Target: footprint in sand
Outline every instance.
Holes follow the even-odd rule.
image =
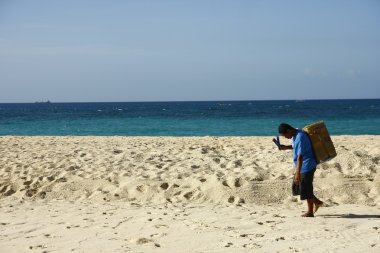
[[[165,224],[158,224],[153,226],[158,229],[163,227],[164,228],[169,228],[169,226]]]
[[[246,248],[252,248],[250,249],[255,248],[257,248],[255,249],[263,247],[259,244],[255,243],[247,243],[249,244],[244,244],[243,247]]]
[[[167,235],[167,233],[154,233],[156,234],[151,234],[150,237],[152,238],[156,237],[159,238],[163,237]]]
[[[161,189],[166,190],[168,189],[169,185],[169,184],[165,182],[166,183],[162,183],[160,186]]]
[[[67,179],[64,177],[62,177],[58,179],[57,178],[56,182],[67,182]]]
[[[37,192],[37,190],[35,189],[30,189],[26,191],[25,195],[28,197],[33,197]]]
[[[241,167],[242,165],[242,160],[236,160],[234,163],[235,167]]]
[[[141,237],[143,238],[131,239],[130,242],[135,244],[140,245],[152,242],[154,241],[152,239]]]
[[[241,187],[242,183],[242,179],[240,178],[236,178],[234,184],[235,187]]]
[[[223,186],[230,187],[228,184],[228,183],[225,179],[222,183]]]
[[[114,152],[112,153],[116,154],[120,154],[124,151],[116,149],[112,151]]]
[[[35,246],[29,246],[29,249],[32,249],[30,250],[35,249],[43,249],[48,248],[44,245],[37,245]],[[44,252],[46,252],[45,250]]]
[[[39,193],[39,198],[44,199],[46,198],[47,193],[43,191]]]
[[[144,185],[138,185],[137,187],[136,185],[136,190],[140,192],[144,192],[145,190],[145,189]]]
[[[183,195],[188,201],[193,195],[193,192],[189,192]]]
[[[233,243],[229,242],[223,247],[229,247],[233,245]]]

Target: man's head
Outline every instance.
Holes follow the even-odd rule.
[[[283,123],[281,125],[280,123],[278,130],[280,135],[288,139],[291,139],[293,136],[296,129],[289,125],[290,124]]]

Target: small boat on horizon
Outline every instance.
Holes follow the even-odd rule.
[[[52,102],[49,100],[45,101],[36,101],[35,103],[39,104],[43,103],[47,104],[46,103],[50,104]]]

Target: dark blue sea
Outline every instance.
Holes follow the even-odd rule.
[[[360,135],[365,134],[380,135],[380,99],[367,99],[365,100],[308,100],[296,101],[292,100],[284,101],[218,101],[196,102],[125,102],[91,103],[18,103],[0,104],[0,135],[78,135],[111,136],[117,135],[126,136],[263,136],[276,135],[278,125],[283,122],[288,123],[298,128],[324,119],[331,135]]]

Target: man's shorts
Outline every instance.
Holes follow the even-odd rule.
[[[301,173],[300,188],[300,199],[302,200],[309,199],[314,197],[313,190],[313,180],[315,169],[312,170],[305,173]]]

